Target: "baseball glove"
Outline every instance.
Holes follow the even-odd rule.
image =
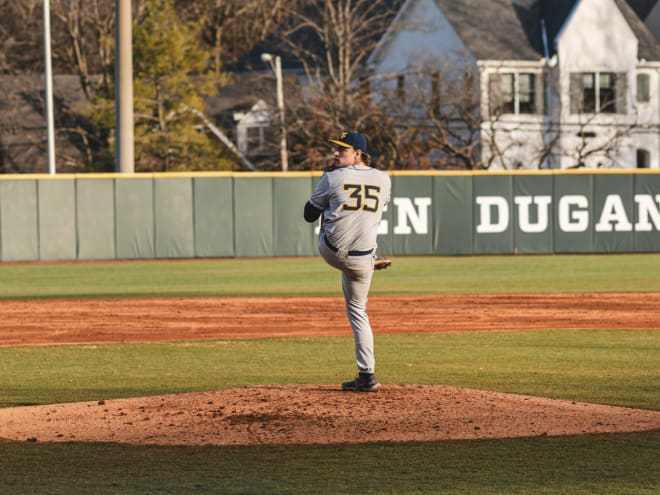
[[[376,256],[374,259],[374,270],[382,270],[386,269],[391,266],[392,262],[391,260],[385,257],[381,256]]]

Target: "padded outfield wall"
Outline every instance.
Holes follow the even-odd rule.
[[[0,261],[23,261],[295,256],[316,255],[317,225],[307,224],[302,217],[303,206],[321,176],[318,172],[238,173],[19,175],[0,176]],[[379,252],[390,255],[463,255],[533,253],[660,252],[660,173],[652,171],[616,171],[462,172],[392,172],[393,196],[380,227]]]

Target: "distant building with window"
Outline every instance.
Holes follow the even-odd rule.
[[[660,51],[655,36],[639,15],[648,16],[652,3],[618,0],[406,0],[369,60],[372,75],[386,81],[403,102],[411,85],[424,84],[431,95],[431,105],[442,105],[442,86],[444,80],[470,77],[479,101],[481,159],[490,169],[539,168],[660,168]],[[431,75],[420,82],[418,75],[421,68]],[[464,89],[469,92],[471,84],[466,82]]]

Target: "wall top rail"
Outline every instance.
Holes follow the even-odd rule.
[[[309,171],[289,172],[274,171],[270,172],[151,172],[128,174],[110,172],[106,173],[62,173],[53,175],[49,174],[0,174],[0,181],[33,180],[62,180],[111,179],[123,180],[159,178],[165,179],[194,178],[295,178],[320,177],[324,171]],[[476,170],[399,170],[387,171],[388,175],[405,177],[424,176],[516,176],[580,175],[660,175],[660,169],[553,169],[551,170],[504,170],[500,171]]]

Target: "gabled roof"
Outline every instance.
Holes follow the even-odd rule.
[[[542,19],[546,30],[548,55],[552,56],[555,52],[554,40],[576,5],[581,0],[434,0],[438,6],[452,24],[469,49],[478,60],[537,60],[545,56]],[[639,58],[650,60],[660,60],[660,51],[652,34],[636,12],[643,14],[653,2],[644,2],[632,0],[614,0],[639,41]],[[635,10],[629,3],[634,4]]]
[[[452,24],[471,52],[480,60],[539,60],[544,54],[540,20],[540,0],[435,0],[445,15]]]
[[[630,4],[635,3],[631,0],[615,0],[627,22],[636,36],[639,42],[638,55],[638,59],[655,60],[660,60],[660,47],[657,43],[656,39],[652,33]]]

